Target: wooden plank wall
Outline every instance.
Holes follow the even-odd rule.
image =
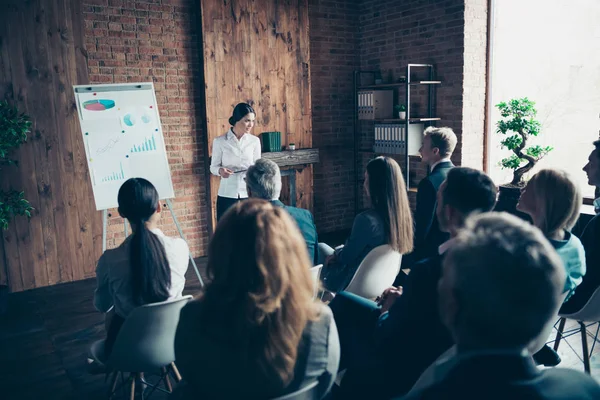
[[[225,0],[219,1],[201,0],[202,21],[208,140],[207,145],[212,152],[212,142],[214,138],[225,133],[230,127],[228,119],[237,103],[246,102],[252,105],[257,113],[254,134],[270,131],[282,131],[282,147],[294,142],[298,149],[312,147],[312,125],[310,89],[308,8],[307,0]],[[297,175],[297,206],[312,210],[312,167],[306,167]],[[211,210],[214,216],[219,177],[211,176]]]
[[[95,210],[72,88],[72,84],[84,84],[88,82],[87,67],[84,48],[80,2],[67,0],[43,0],[29,1],[12,0],[3,2],[0,18],[0,99],[6,99],[31,116],[33,124],[29,142],[20,148],[16,154],[20,167],[3,168],[0,183],[5,190],[10,187],[23,190],[36,211],[31,219],[17,218],[2,235],[4,253],[0,259],[0,282],[7,282],[12,292],[81,279],[93,276],[96,262],[101,253],[102,230],[100,213]]]

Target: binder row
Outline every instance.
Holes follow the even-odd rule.
[[[374,126],[375,138],[375,142],[373,148],[375,153],[396,154],[404,154],[406,146],[405,136],[404,132],[406,127],[398,124],[377,124]]]
[[[371,91],[369,92],[358,92],[358,113],[359,119],[364,119],[373,118],[374,113],[374,109],[373,92]]]

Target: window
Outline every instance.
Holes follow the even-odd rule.
[[[496,183],[510,183],[513,171],[502,169],[499,165],[500,160],[511,154],[507,149],[500,149],[501,134],[496,134],[496,122],[501,118],[495,104],[515,98],[527,97],[535,102],[542,128],[540,136],[532,140],[532,144],[549,145],[555,149],[536,165],[530,176],[541,168],[559,168],[570,172],[579,183],[585,197],[594,197],[594,188],[588,185],[585,174],[582,170],[593,147],[591,143],[599,137],[600,127],[600,23],[600,5],[598,0],[577,0],[549,2],[545,0],[496,0],[492,2],[491,41],[490,108],[488,118],[488,171]]]

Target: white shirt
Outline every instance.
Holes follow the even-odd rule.
[[[443,158],[431,165],[430,170],[431,171],[433,171],[436,166],[441,163],[444,162],[450,161],[450,158],[446,157],[448,158]]]
[[[97,310],[103,312],[108,312],[113,305],[117,314],[125,319],[133,309],[137,307],[132,298],[131,271],[129,256],[130,252],[130,236],[117,248],[105,251],[100,258],[96,269],[97,285],[94,296],[94,304]],[[164,245],[166,255],[171,271],[171,286],[169,290],[169,300],[181,297],[185,284],[185,275],[189,262],[189,248],[186,242],[180,238],[166,237],[160,229],[151,229],[152,233],[156,234]]]
[[[211,165],[210,170],[212,174],[219,176],[219,169],[222,167],[227,168],[233,171],[240,171],[227,178],[221,178],[218,192],[218,196],[230,198],[247,198],[248,196],[246,185],[244,178],[246,174],[245,171],[261,157],[261,147],[259,138],[250,134],[244,134],[239,141],[231,129],[227,133],[214,139],[213,144]]]

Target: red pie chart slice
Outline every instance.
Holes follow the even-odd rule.
[[[90,100],[83,103],[83,108],[90,111],[104,111],[112,108],[115,106],[115,102],[112,100],[105,99],[101,99],[99,100]]]

